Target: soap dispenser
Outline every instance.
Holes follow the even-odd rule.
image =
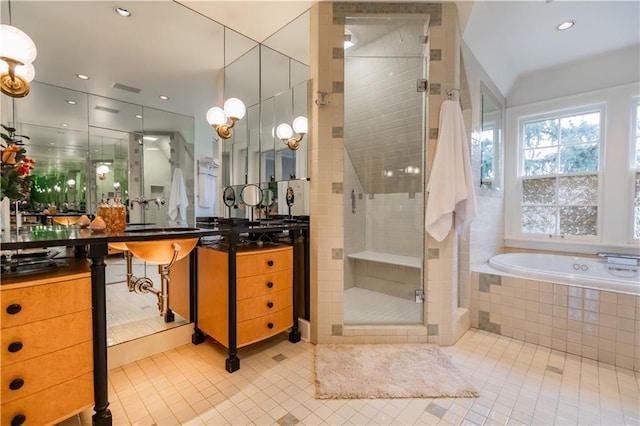
[[[103,193],[102,197],[101,202],[98,206],[96,212],[96,216],[100,216],[102,218],[106,225],[106,229],[108,230],[111,228],[110,223],[111,218],[110,215],[110,208],[108,204],[104,195]]]
[[[110,209],[110,231],[116,233],[120,233],[125,231],[126,225],[126,207],[122,204],[121,195],[117,192],[116,193],[113,204]]]

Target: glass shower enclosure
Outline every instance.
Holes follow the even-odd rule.
[[[429,24],[428,15],[413,14],[409,15],[396,15],[347,17],[345,21],[344,142],[344,226],[345,230],[344,253],[344,325],[393,325],[422,324],[424,316],[423,262],[424,242],[424,196],[425,132],[427,119],[428,35]]]

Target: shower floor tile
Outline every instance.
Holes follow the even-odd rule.
[[[377,292],[356,287],[348,288],[344,293],[344,323],[348,325],[394,324],[422,324],[423,304]]]

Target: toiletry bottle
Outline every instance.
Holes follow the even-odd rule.
[[[124,231],[126,227],[126,207],[122,204],[121,200],[121,196],[116,192],[114,203],[110,209],[110,232],[117,233],[125,232]]]
[[[110,208],[103,194],[101,202],[98,206],[96,212],[96,216],[100,216],[102,218],[106,225],[106,230],[110,230]]]

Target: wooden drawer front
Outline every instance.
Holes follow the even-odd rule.
[[[253,298],[238,300],[237,305],[237,322],[245,321],[276,312],[287,308],[291,308],[292,304],[292,292],[288,288],[277,292]]]
[[[25,416],[24,425],[36,425],[55,424],[71,416],[92,406],[94,402],[93,385],[93,373],[88,373],[26,397],[9,402],[3,402],[1,408],[1,425],[10,425],[15,418],[20,415]]]
[[[20,362],[88,341],[92,341],[92,310],[84,311],[10,328],[3,329],[1,335],[1,351],[0,358],[2,366]],[[21,344],[21,348],[13,353],[17,343]]]
[[[246,277],[237,279],[236,286],[236,296],[238,300],[271,294],[286,289],[291,289],[293,284],[293,271],[290,269],[258,276]]]
[[[0,379],[1,388],[0,393],[3,403],[9,402],[43,390],[63,382],[73,377],[92,372],[93,368],[93,344],[91,340],[77,345],[20,363],[3,366]]]
[[[237,330],[237,346],[240,347],[259,341],[271,336],[275,335],[292,327],[293,323],[293,311],[290,306],[289,308],[279,311],[269,315],[238,323]],[[271,323],[271,328],[268,327]]]
[[[86,278],[20,288],[9,290],[1,290],[2,309],[0,313],[0,322],[2,328],[12,327],[18,325],[46,319],[91,308],[91,283],[90,278]],[[11,314],[7,312],[20,309],[17,313]]]
[[[282,270],[291,269],[293,264],[293,254],[292,247],[287,247],[270,250],[264,250],[252,252],[238,252],[236,258],[236,263],[237,277],[244,277],[264,274]]]

